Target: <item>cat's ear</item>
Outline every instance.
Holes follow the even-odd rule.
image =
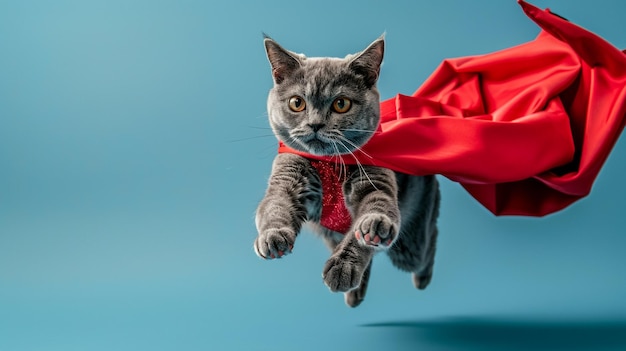
[[[384,34],[368,46],[365,50],[358,54],[352,60],[350,63],[350,68],[358,74],[363,76],[368,87],[372,86],[377,82],[384,54]]]
[[[264,43],[268,59],[272,68],[272,75],[275,83],[279,84],[288,76],[300,67],[300,61],[294,54],[284,49],[272,39],[265,35]]]

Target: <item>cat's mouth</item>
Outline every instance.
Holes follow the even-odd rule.
[[[318,138],[314,138],[316,139],[313,139],[307,143],[309,148],[313,151],[312,153],[322,154],[324,155],[331,154],[334,152],[329,152],[329,149],[332,150],[332,144],[330,144]]]
[[[335,156],[345,154],[351,154],[363,144],[363,137],[360,135],[341,136],[317,131],[319,132],[309,133],[305,135],[295,135],[292,133],[287,134],[283,139],[285,144],[299,151],[319,156]]]
[[[336,153],[334,148],[335,142],[331,139],[327,138],[316,133],[307,139],[309,140],[304,141],[304,144],[307,149],[307,152],[317,155],[326,156],[332,155]]]
[[[289,142],[285,142],[286,144],[295,149],[300,151],[319,156],[330,156],[337,155],[339,152],[338,142],[332,138],[318,132],[316,133],[311,133],[304,136],[302,135],[298,136],[290,135]]]

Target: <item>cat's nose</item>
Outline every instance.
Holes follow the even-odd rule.
[[[323,128],[326,125],[323,123],[311,123],[313,124],[308,124],[311,129],[315,132],[316,132]]]

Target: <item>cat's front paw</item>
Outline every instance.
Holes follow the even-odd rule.
[[[265,259],[270,259],[279,258],[291,253],[295,241],[296,233],[292,230],[288,228],[284,228],[276,229],[272,228],[263,231],[258,235],[255,241],[254,246],[255,251],[258,256]]]
[[[386,249],[391,246],[397,237],[399,224],[395,222],[385,214],[375,213],[369,213],[360,217],[356,222],[354,228],[354,234],[357,240],[363,245],[382,249]]]
[[[324,282],[332,292],[346,292],[352,290],[360,285],[364,270],[364,268],[360,266],[358,262],[353,261],[341,254],[335,254],[326,262],[323,273]]]

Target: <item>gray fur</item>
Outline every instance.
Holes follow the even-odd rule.
[[[412,273],[415,287],[425,289],[432,277],[437,234],[436,220],[438,216],[440,198],[437,180],[434,176],[415,177],[372,166],[353,166],[341,165],[346,178],[343,184],[344,199],[353,219],[352,228],[346,233],[336,233],[319,225],[322,200],[322,188],[319,175],[308,159],[294,154],[283,153],[276,156],[266,193],[257,210],[256,221],[258,236],[254,244],[255,251],[262,258],[279,258],[290,253],[303,224],[308,223],[312,229],[322,237],[333,253],[323,268],[323,279],[331,291],[342,291],[349,306],[355,307],[363,301],[369,280],[372,258],[377,251],[386,251],[395,267]],[[272,69],[274,84],[268,96],[268,110],[270,124],[278,139],[291,148],[312,154],[329,156],[354,152],[368,141],[379,123],[379,95],[376,85],[384,50],[384,41],[382,36],[361,53],[343,58],[310,58],[285,50],[270,38],[265,38],[265,47]],[[338,98],[348,98],[353,103],[347,112],[339,113],[331,107]],[[302,98],[306,107],[299,112],[290,108],[289,101],[294,96]],[[302,107],[299,100],[294,106]]]

